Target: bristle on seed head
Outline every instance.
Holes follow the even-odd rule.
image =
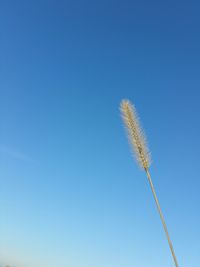
[[[140,166],[146,170],[149,168],[151,162],[150,155],[147,145],[146,139],[141,127],[139,121],[136,110],[133,104],[131,104],[129,100],[122,100],[121,103],[120,108],[123,120],[128,134],[129,140],[134,152],[135,156],[136,159]]]

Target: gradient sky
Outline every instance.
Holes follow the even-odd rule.
[[[200,4],[196,1],[125,1],[103,0],[99,1],[83,0],[34,0],[1,0],[0,5],[0,22],[1,28],[0,55],[0,259],[2,263],[10,264],[15,263],[15,267],[151,267],[172,267],[173,263],[164,233],[145,174],[138,167],[132,158],[119,113],[119,105],[122,98],[129,98],[136,106],[147,136],[153,160],[151,171],[155,187],[164,213],[180,266],[199,267],[200,257],[200,214],[199,210],[200,196],[199,159],[200,137],[200,52]]]

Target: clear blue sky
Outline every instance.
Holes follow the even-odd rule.
[[[196,1],[135,1],[47,0],[23,1],[1,0],[0,5],[0,20],[1,30],[0,55],[0,260],[8,264],[16,263],[15,267],[59,267],[172,267],[173,263],[167,243],[144,172],[139,169],[132,158],[119,113],[119,104],[122,98],[128,98],[135,104],[148,137],[153,163],[151,169],[153,179],[181,267],[199,267],[200,257],[200,216],[199,212],[200,194],[199,161],[200,139],[200,124],[199,120],[200,108],[200,52],[200,4]]]

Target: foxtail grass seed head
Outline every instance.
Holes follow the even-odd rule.
[[[136,159],[140,166],[146,170],[148,169],[151,163],[150,152],[149,152],[145,136],[140,125],[136,110],[133,104],[128,100],[122,100],[121,103],[120,108],[125,127],[127,131],[128,135],[129,141],[133,150]]]

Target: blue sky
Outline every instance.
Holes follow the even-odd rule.
[[[200,197],[199,191],[200,185],[199,173],[200,127],[199,119],[200,83],[199,74],[200,66],[199,3],[192,1],[80,1],[49,0],[31,1],[1,1],[0,16],[1,29],[0,56],[1,60],[0,69],[0,170],[0,262],[15,266],[48,267],[62,266],[69,267],[171,267],[173,263],[167,243],[144,172],[139,169],[132,158],[119,113],[120,99],[127,98],[134,102],[145,129],[153,159],[151,173],[175,249],[180,266],[184,267],[188,266],[199,267],[200,257],[199,253],[200,219],[199,209]]]

